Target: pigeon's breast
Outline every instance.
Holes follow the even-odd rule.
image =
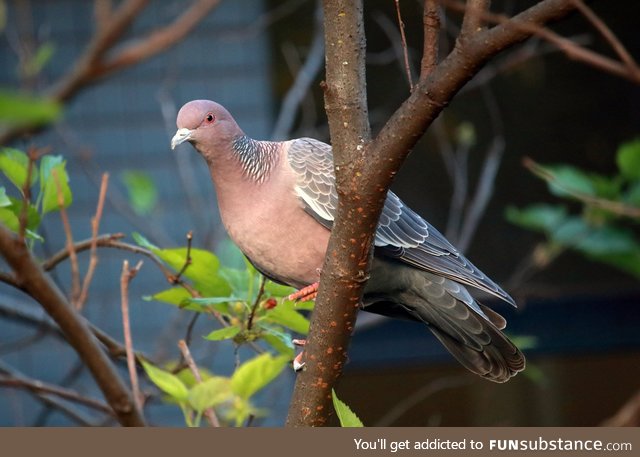
[[[221,218],[230,237],[257,268],[272,278],[282,282],[299,288],[319,280],[319,272],[323,263],[330,232],[305,212],[302,202],[294,192],[295,178],[285,170],[281,170],[263,183],[246,182],[242,189],[218,189],[218,196]]]

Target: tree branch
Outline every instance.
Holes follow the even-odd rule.
[[[370,138],[366,96],[365,63],[366,50],[362,1],[324,0],[323,5],[325,26],[326,69],[325,102],[332,142],[339,202],[335,224],[332,231],[320,281],[320,287],[311,321],[311,327],[305,350],[305,369],[298,375],[287,419],[287,426],[325,426],[332,412],[331,391],[345,364],[350,336],[355,325],[356,316],[371,258],[371,237],[377,221],[366,221],[364,239],[355,239],[352,234],[360,231],[363,220],[356,208],[363,203],[358,202],[360,186],[357,173],[365,160],[365,147]],[[344,265],[357,265],[357,270],[345,268]],[[384,194],[378,194],[377,198],[384,198]],[[351,238],[353,242],[342,243]]]
[[[425,79],[433,70],[437,64],[438,60],[439,37],[440,29],[440,12],[438,0],[425,0],[423,18],[423,54],[421,62],[420,79]]]
[[[123,35],[148,4],[150,0],[123,0],[113,12],[111,2],[104,0],[96,0],[95,7],[96,30],[85,50],[69,71],[43,93],[43,97],[62,103],[71,99],[80,89],[94,83],[103,77],[154,56],[179,42],[218,4],[220,0],[194,0],[189,8],[170,24],[153,32],[148,36],[123,45],[112,57],[108,53],[116,46]],[[48,125],[29,125],[21,124],[0,129],[0,144],[5,144],[21,135],[41,129]]]
[[[44,309],[57,323],[69,342],[89,369],[121,424],[127,426],[139,426],[144,425],[144,421],[134,408],[131,396],[109,360],[103,352],[98,342],[92,334],[87,324],[73,309],[61,292],[45,274],[40,266],[34,259],[24,244],[19,242],[4,226],[0,226],[0,251],[13,270],[20,288],[41,304]]]

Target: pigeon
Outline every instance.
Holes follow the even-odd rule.
[[[246,135],[228,111],[220,104],[207,100],[195,100],[184,104],[177,116],[177,131],[171,141],[171,149],[188,141],[206,161],[215,188],[221,220],[229,236],[257,269],[273,281],[302,289],[318,283],[338,202],[331,146],[314,138],[300,138],[281,142],[255,140]],[[361,305],[363,310],[387,316],[422,322],[460,363],[470,371],[494,382],[505,382],[525,368],[524,354],[501,332],[507,324],[501,315],[479,302],[469,291],[482,291],[515,306],[513,298],[477,268],[438,231],[390,191],[386,198],[375,236],[374,258]]]

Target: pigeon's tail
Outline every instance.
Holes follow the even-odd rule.
[[[376,293],[377,286],[372,285],[371,289],[365,291],[365,310],[395,317],[405,317],[424,322],[436,337],[461,364],[471,371],[493,382],[505,382],[525,368],[525,359],[523,354],[501,331],[506,325],[505,319],[494,311],[476,302],[465,287],[451,280],[391,262],[374,262],[370,284],[380,278],[385,294]]]
[[[473,344],[458,340],[439,328],[429,324],[430,330],[455,358],[467,369],[493,382],[502,383],[507,381],[525,368],[525,357],[520,351],[509,339],[490,323],[483,324],[482,332],[490,338],[487,342],[477,341]],[[458,331],[469,331],[465,327],[461,326]]]

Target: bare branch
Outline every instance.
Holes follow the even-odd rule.
[[[321,10],[316,13],[314,32],[310,48],[307,54],[305,62],[299,70],[296,76],[293,84],[285,96],[271,137],[276,140],[286,138],[292,127],[295,120],[298,108],[303,100],[309,92],[309,88],[322,68],[324,60],[324,40]]]
[[[512,21],[508,16],[486,12],[481,16],[485,20],[505,27],[495,27],[487,32],[487,37],[495,38],[499,35],[506,36],[508,28],[515,28],[514,32],[529,35],[535,35],[555,45],[569,58],[586,64],[600,70],[623,78],[640,85],[640,69],[625,64],[580,46],[572,41],[557,34],[539,24],[523,21]],[[450,9],[462,12],[466,11],[466,5],[454,0],[441,0]],[[569,8],[575,8],[575,4],[572,0],[562,7]],[[535,6],[530,9],[540,9]]]
[[[438,60],[439,37],[440,31],[440,12],[438,0],[425,0],[423,16],[423,27],[424,31],[423,44],[423,54],[421,62],[420,79],[425,79],[433,70],[437,64]]]
[[[183,12],[174,22],[167,26],[153,32],[143,40],[134,42],[126,46],[111,59],[101,64],[100,68],[95,76],[103,76],[149,58],[165,50],[181,40],[207,15],[209,11],[219,4],[221,0],[194,0],[190,7]]]
[[[73,402],[78,403],[107,414],[113,415],[113,411],[105,403],[93,398],[85,396],[73,390],[50,384],[37,380],[30,379],[23,376],[18,377],[14,375],[0,375],[0,386],[10,387],[14,388],[25,389],[35,393],[46,394],[50,394]],[[1,367],[0,371],[3,371]]]
[[[197,384],[202,383],[202,378],[200,374],[199,370],[192,356],[187,343],[183,340],[178,341],[178,346],[181,352],[183,357],[192,373]],[[204,412],[205,416],[212,427],[220,427],[220,423],[215,412],[213,408],[207,408]]]
[[[481,31],[482,31],[483,27],[484,16],[489,7],[490,0],[467,0],[466,2],[464,15],[461,30],[460,39],[465,39],[469,36]]]
[[[98,261],[97,250],[97,240],[100,222],[104,206],[104,202],[108,185],[109,173],[103,173],[95,216],[91,219],[92,234],[90,252],[90,259],[89,264],[76,305],[81,310],[88,296],[88,291],[95,272]]]
[[[127,363],[135,406],[140,414],[143,412],[143,397],[139,385],[137,373],[135,356],[134,352],[130,326],[128,292],[129,284],[136,275],[142,264],[141,260],[133,269],[130,269],[128,261],[124,260],[120,281],[121,293],[121,303],[124,339],[126,351]]]
[[[71,70],[65,74],[41,95],[53,101],[62,102],[70,100],[80,89],[95,82],[105,76],[149,58],[176,44],[192,30],[220,0],[194,0],[189,8],[172,23],[153,32],[148,36],[120,46],[119,51],[110,56],[108,52],[113,49],[130,26],[148,4],[150,0],[124,0],[119,3],[117,8],[112,11],[112,4],[107,0],[96,0],[95,11],[96,31],[84,51],[71,68]],[[21,124],[0,129],[0,144],[4,144],[21,135],[46,127],[46,125],[31,125]]]
[[[636,427],[640,426],[640,391],[638,391],[621,407],[619,411],[611,417],[605,420],[601,425],[607,427]]]
[[[631,73],[640,73],[640,70],[636,62],[621,42],[600,17],[595,14],[592,9],[587,6],[582,0],[574,0],[574,4],[578,10],[588,20],[605,39],[620,58],[627,66]]]
[[[58,172],[54,169],[52,172],[56,188],[57,196],[57,201],[66,239],[66,246],[69,253],[69,256],[71,268],[71,282],[72,284],[70,300],[76,309],[79,309],[78,300],[81,290],[80,279],[80,275],[77,256],[73,239],[72,231],[65,206],[64,196]]]
[[[404,22],[403,23],[400,7],[400,0],[395,0],[395,5],[398,23],[401,39],[405,69],[407,80],[409,85],[410,91],[413,91],[413,81],[409,59],[407,42],[406,38]]]
[[[50,279],[46,276],[25,245],[15,238],[7,229],[0,225],[0,251],[13,270],[20,288],[38,302],[57,323],[69,342],[89,369],[121,424],[131,426],[139,426],[144,425],[144,421],[134,408],[130,395],[116,371],[92,334],[84,319],[76,313],[60,291]]]
[[[125,237],[125,234],[121,233],[114,234],[105,234],[75,243],[72,249],[77,253],[91,249],[94,243],[98,247],[105,247],[110,246],[113,242],[121,239]],[[61,250],[40,264],[45,271],[49,271],[54,268],[60,263],[68,258],[71,250],[67,247]]]

